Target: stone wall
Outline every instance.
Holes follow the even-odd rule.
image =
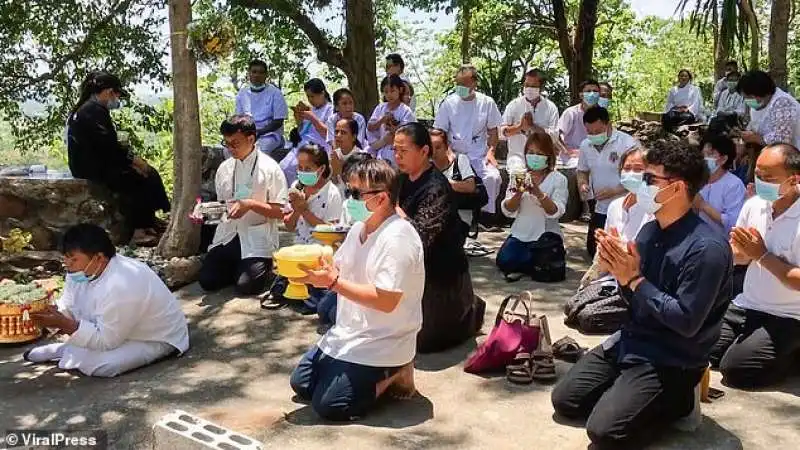
[[[85,180],[70,178],[58,178],[0,177],[0,235],[6,235],[12,228],[19,228],[32,234],[32,245],[35,250],[42,251],[56,250],[64,232],[71,226],[80,222],[87,222],[96,224],[107,230],[116,244],[122,243],[128,235],[123,223],[123,219],[118,210],[118,201],[112,193],[103,187]]]

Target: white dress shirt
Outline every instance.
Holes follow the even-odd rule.
[[[488,149],[488,131],[498,128],[502,123],[502,118],[494,99],[476,91],[474,100],[464,100],[454,93],[449,96],[441,103],[436,115],[434,126],[447,132],[452,149],[457,153],[467,154],[471,160],[478,160],[486,157]]]
[[[511,136],[505,137],[504,131],[506,127],[519,125],[525,113],[529,112],[532,114],[534,124],[545,129],[554,141],[558,143],[559,135],[559,129],[558,125],[559,117],[557,106],[551,101],[545,97],[540,97],[538,102],[534,105],[523,96],[513,100],[508,104],[502,117],[502,125],[500,131],[500,137],[506,139],[508,143],[508,160],[512,157],[521,158],[524,162],[525,144],[528,136],[523,132],[521,132]]]
[[[703,101],[702,94],[699,88],[690,82],[683,87],[677,86],[672,87],[669,92],[665,109],[665,113],[670,111],[677,106],[687,106],[689,110],[698,120],[702,120],[703,114]]]
[[[523,192],[519,207],[514,211],[510,211],[506,206],[506,202],[516,194],[509,188],[501,207],[503,214],[510,218],[515,218],[511,228],[511,235],[523,242],[532,242],[538,240],[540,236],[546,232],[550,232],[562,235],[558,219],[564,214],[568,198],[568,182],[566,177],[557,171],[553,171],[546,176],[538,188],[556,204],[558,210],[553,214],[547,214],[538,198],[527,192]]]
[[[242,161],[232,158],[225,160],[220,166],[216,174],[215,182],[217,195],[220,201],[234,201],[236,197],[249,198],[260,202],[284,205],[287,203],[288,191],[285,176],[277,162],[272,158],[254,150]],[[238,219],[229,219],[219,224],[209,249],[229,243],[238,235],[240,240],[242,258],[271,258],[273,253],[279,246],[279,229],[280,219],[269,219],[253,211],[249,211]]]

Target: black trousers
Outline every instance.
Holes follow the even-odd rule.
[[[686,124],[690,124],[696,122],[696,118],[694,114],[690,112],[679,112],[676,110],[672,110],[662,115],[662,125],[666,131],[670,131],[679,126]]]
[[[787,377],[800,359],[800,320],[779,317],[758,311],[742,309],[731,303],[724,317],[720,338],[712,351],[711,360],[713,366],[718,367],[723,376],[723,381],[730,386],[740,388],[756,388],[778,383]]]
[[[617,362],[617,346],[605,352],[599,345],[578,361],[555,388],[552,394],[552,400],[555,411],[558,415],[571,419],[586,419],[586,430],[595,448],[608,449],[642,448],[655,437],[655,431],[665,429],[667,425],[689,414],[694,407],[694,389],[701,379],[705,368],[691,369],[657,366],[648,363],[638,364],[623,364]]]
[[[106,174],[100,182],[119,195],[120,199],[120,209],[126,223],[130,230],[153,227],[156,220],[155,212],[160,210],[166,212],[170,211],[170,203],[162,179],[156,170],[152,168],[146,177],[131,169],[125,170],[111,174]]]
[[[607,215],[605,214],[600,214],[595,212],[596,206],[596,201],[590,199],[589,204],[592,212],[587,235],[586,247],[590,257],[594,258],[596,251],[596,247],[595,230],[604,228],[606,223]]]
[[[264,292],[268,282],[273,279],[272,258],[241,258],[240,240],[238,236],[227,244],[215,247],[207,254],[200,272],[198,282],[205,291],[215,291],[234,284],[237,294],[247,296],[260,294]]]

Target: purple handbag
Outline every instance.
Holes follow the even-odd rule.
[[[469,358],[465,364],[464,371],[475,374],[490,371],[505,369],[506,365],[513,361],[518,352],[532,353],[537,348],[540,334],[540,327],[530,311],[532,295],[528,291],[515,296],[510,296],[504,299],[497,314],[495,325],[487,338]],[[515,300],[509,309],[508,305],[511,300]]]

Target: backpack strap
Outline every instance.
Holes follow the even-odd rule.
[[[459,154],[458,153],[456,158],[453,162],[453,180],[456,181],[463,181],[459,165],[459,159],[461,155]]]

